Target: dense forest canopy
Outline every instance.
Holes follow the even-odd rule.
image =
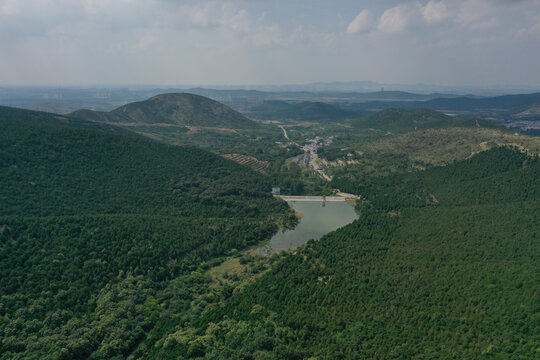
[[[203,150],[165,145],[152,141],[38,122],[21,120],[0,120],[0,201],[3,205],[0,209],[0,351],[4,358],[109,358],[129,352],[155,320],[155,315],[147,310],[153,295],[171,279],[197,270],[203,263],[267,239],[278,227],[295,221],[286,204],[270,196],[271,182],[265,176]],[[117,287],[130,287],[134,293],[127,300],[130,305],[120,313],[113,311],[122,295],[112,295]],[[124,319],[126,324],[116,326],[114,315]],[[103,316],[109,317],[110,322],[103,321]]]
[[[540,195],[540,160],[534,156],[534,140],[521,146],[522,136],[492,128],[482,120],[454,118],[425,109],[392,109],[343,123],[284,124],[292,142],[285,143],[283,128],[268,124],[232,132],[220,130],[193,131],[183,125],[151,127],[143,123],[150,113],[160,113],[152,121],[173,124],[177,119],[176,94],[126,106],[110,113],[93,112],[87,121],[67,116],[0,107],[0,306],[0,357],[7,359],[390,359],[535,358],[540,340],[538,286]],[[268,257],[252,256],[248,247],[266,241],[276,229],[290,226],[298,220],[284,202],[270,196],[271,186],[279,185],[285,194],[331,194],[335,189],[363,196],[356,203],[359,220],[294,251]],[[319,149],[320,158],[341,164],[329,170],[333,180],[327,182],[305,167],[287,159],[304,152],[296,146],[313,137],[336,135],[334,144]],[[219,153],[253,156],[266,165],[260,173],[195,147],[164,145],[99,121],[114,114],[114,122],[124,122],[126,112],[141,125],[126,128],[169,142],[201,146]],[[436,162],[414,163],[416,142],[446,149],[433,137],[453,134],[452,144],[466,149]],[[194,111],[206,104],[221,114],[215,106],[200,97],[188,99]],[[487,150],[472,156],[469,145],[476,140]],[[500,142],[487,143],[483,137],[501,133]],[[507,142],[521,147],[496,147]],[[474,141],[462,135],[475,133]]]
[[[29,110],[4,106],[0,106],[0,120],[6,121],[10,121],[15,119],[20,120],[24,120],[45,123],[64,125],[69,125],[70,127],[91,129],[105,131],[111,133],[119,133],[124,135],[137,136],[136,134],[128,130],[118,127],[106,124],[99,123],[84,120],[65,115],[60,115],[48,112]]]
[[[293,359],[420,358],[497,358],[530,359],[535,357],[540,339],[537,260],[540,256],[537,219],[540,215],[540,184],[537,180],[540,162],[510,149],[495,149],[465,161],[419,173],[413,187],[441,199],[431,203],[409,202],[411,195],[408,186],[395,188],[392,199],[375,192],[367,194],[365,201],[359,203],[360,219],[351,224],[307,245],[276,264],[273,269],[244,290],[189,324],[172,328],[154,346],[154,352],[146,358],[263,359]]]

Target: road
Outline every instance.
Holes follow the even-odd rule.
[[[295,142],[290,139],[286,130],[284,126],[280,125],[277,126],[283,131],[283,133],[284,137],[291,143],[299,147],[302,147],[297,143]]]
[[[331,177],[326,174],[323,168],[318,166],[316,162],[318,158],[318,154],[315,152],[310,152],[311,155],[309,164],[311,168],[327,181],[331,181],[332,179]]]
[[[281,125],[277,126],[282,129],[283,133],[285,138],[290,141],[290,140],[287,133],[286,129]]]
[[[324,169],[320,167],[316,163],[317,158],[318,160],[318,155],[316,151],[311,151],[305,146],[303,147],[296,143],[291,141],[286,130],[281,124],[277,126],[282,129],[284,137],[291,143],[297,146],[303,150],[309,161],[308,166],[310,167],[318,174],[323,178],[328,181],[330,181],[333,179],[325,173]]]

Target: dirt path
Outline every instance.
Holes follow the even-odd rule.
[[[281,125],[278,125],[278,127],[282,129],[283,133],[285,138],[290,141],[290,140],[287,133],[286,129]]]

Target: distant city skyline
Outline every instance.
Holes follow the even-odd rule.
[[[114,0],[0,0],[0,86],[81,86],[144,85],[177,86],[183,84],[202,86],[241,86],[248,87],[325,82],[371,81],[386,84],[425,84],[442,87],[509,88],[540,88],[540,73],[537,69],[540,56],[540,0],[376,1],[334,0],[256,1]]]

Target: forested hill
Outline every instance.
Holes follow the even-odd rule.
[[[294,219],[285,203],[274,199],[269,192],[271,185],[267,178],[233,162],[195,148],[167,146],[153,141],[58,125],[11,119],[0,121],[0,278],[0,353],[3,359],[67,359],[76,358],[109,359],[128,354],[153,325],[160,308],[154,297],[176,277],[188,274],[220,256],[267,239],[280,222],[285,223]]]
[[[393,133],[404,133],[409,131],[432,128],[455,127],[473,127],[478,125],[485,126],[494,126],[488,122],[483,120],[454,118],[436,111],[427,109],[389,109],[365,116],[353,122],[354,126],[358,128],[369,128],[389,131]]]
[[[537,358],[540,336],[538,295],[540,280],[538,272],[540,200],[540,161],[506,149],[495,149],[461,162],[420,172],[408,179],[398,177],[372,186],[378,190],[365,194],[366,200],[360,203],[361,216],[358,220],[290,254],[245,290],[181,328],[172,329],[163,338],[164,347],[155,346],[155,358],[166,359],[193,354],[204,359],[242,359],[254,353],[260,358],[285,359],[526,359]],[[416,196],[425,194],[431,198],[430,202],[411,202]]]
[[[268,100],[259,105],[252,107],[247,110],[251,116],[259,119],[270,120],[285,120],[290,119],[300,121],[327,122],[334,122],[352,118],[358,117],[358,114],[345,110],[336,107],[322,102],[314,102],[308,101],[292,104],[284,101]]]
[[[0,121],[22,120],[45,123],[67,125],[76,128],[82,128],[98,130],[126,135],[137,136],[140,136],[135,133],[112,125],[83,120],[73,117],[46,112],[30,110],[4,106],[0,106]]]
[[[125,105],[109,112],[103,112],[87,110],[79,110],[69,114],[74,117],[94,121],[110,123],[139,124],[147,124],[151,125],[162,124],[178,125],[200,127],[212,127],[232,129],[248,129],[257,128],[258,124],[227,106],[218,102],[202,96],[185,93],[171,93],[158,95],[144,101],[136,102]]]

